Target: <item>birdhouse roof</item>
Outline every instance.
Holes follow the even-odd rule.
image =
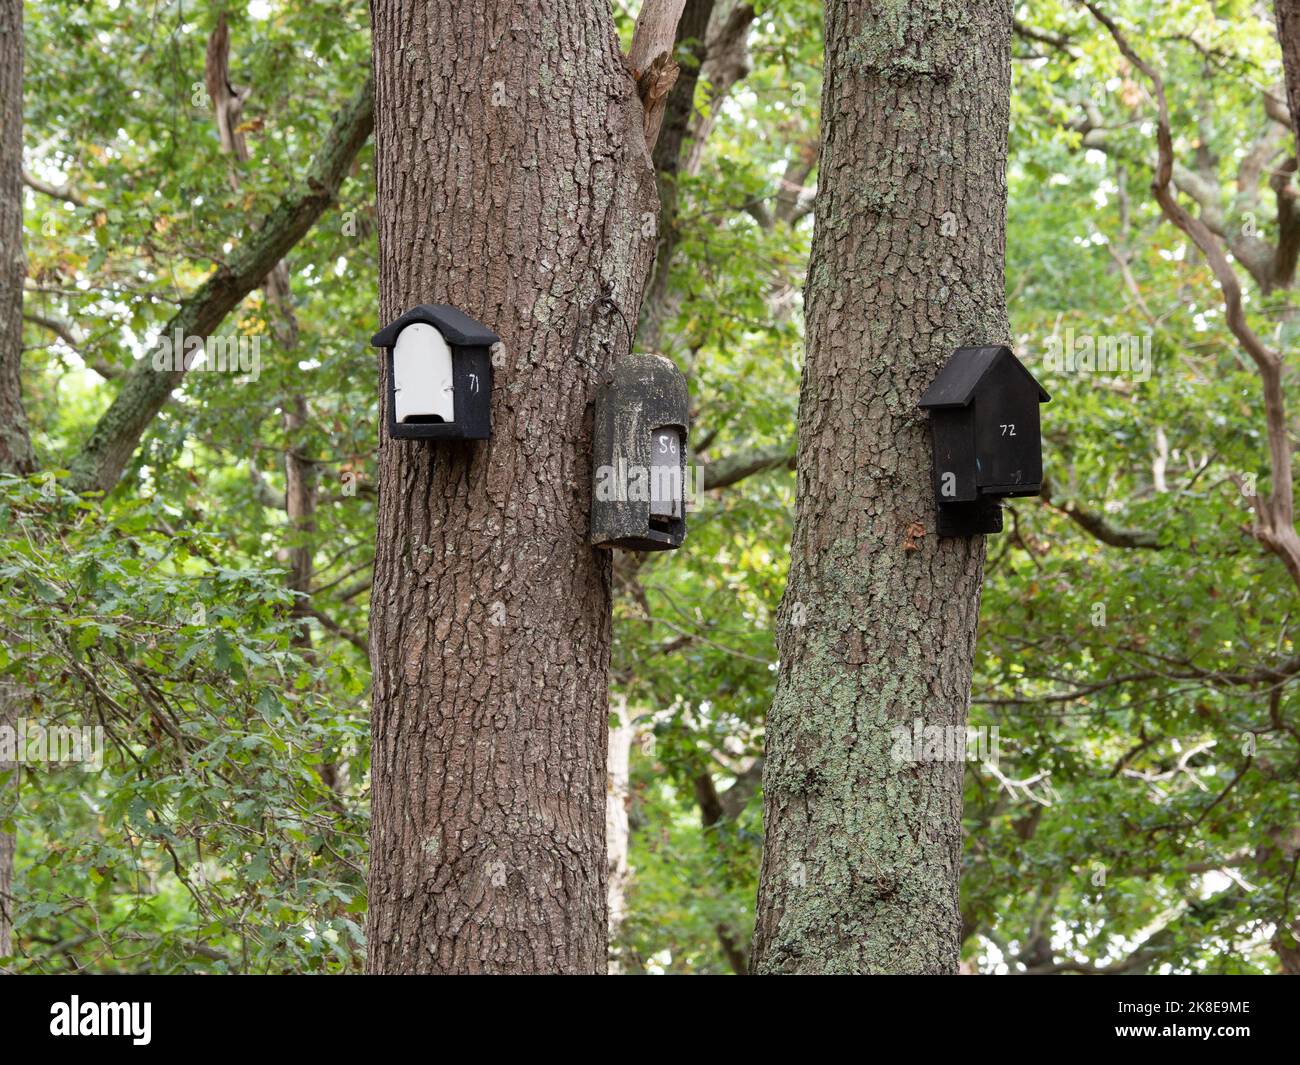
[[[491,330],[455,307],[439,304],[421,304],[406,312],[373,336],[371,342],[372,346],[389,348],[396,344],[397,336],[406,326],[416,323],[427,323],[438,329],[449,343],[460,346],[490,347],[501,339]]]
[[[631,352],[615,360],[603,386],[620,398],[618,402],[631,402],[651,427],[670,425],[688,426],[690,401],[686,379],[674,362],[663,355],[643,352]]]
[[[1040,403],[1049,402],[1050,396],[1024,366],[1006,346],[963,347],[957,349],[925,392],[919,403],[920,408],[943,408],[964,407],[970,403],[984,378],[1002,358],[1007,358],[1033,383],[1038,392]]]

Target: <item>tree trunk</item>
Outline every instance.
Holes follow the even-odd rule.
[[[701,165],[703,152],[716,125],[724,102],[737,83],[749,74],[750,66],[748,35],[756,14],[753,3],[735,2],[728,8],[715,6],[710,22],[706,47],[706,59],[699,76],[709,87],[705,109],[693,112],[688,136],[689,146],[685,168],[688,174],[697,174]]]
[[[680,234],[677,223],[679,195],[677,187],[687,134],[695,110],[694,97],[706,51],[705,42],[715,0],[686,0],[677,30],[675,50],[687,52],[686,61],[668,98],[660,135],[654,149],[654,160],[661,206],[658,228],[659,244],[643,312],[639,335],[643,343],[652,351],[662,348],[661,332],[668,314],[669,276]]]
[[[16,845],[16,837],[14,833],[0,832],[0,959],[9,956],[12,951],[12,919],[13,905],[12,886]],[[15,804],[12,799],[17,790],[18,765],[0,762],[0,773],[11,772],[13,778],[2,786],[9,794],[0,795],[0,813],[7,813]],[[11,725],[16,719],[14,705],[6,689],[0,688],[0,725]]]
[[[955,346],[1006,342],[1009,333],[1003,285],[1011,13],[1008,4],[925,0],[903,5],[827,0],[822,149],[815,234],[807,286],[807,355],[800,400],[796,523],[789,580],[778,623],[781,668],[767,730],[764,849],[753,955],[754,970],[761,973],[954,973],[959,959],[962,762],[898,763],[891,756],[894,729],[921,717],[927,725],[964,726],[985,552],[983,538],[937,539],[927,422],[915,404]]]
[[[626,913],[626,890],[631,877],[629,861],[630,829],[628,809],[630,801],[630,761],[636,730],[626,696],[617,693],[612,700],[608,741],[606,815],[608,935],[612,946],[608,972],[614,974],[622,972],[614,945]]]
[[[634,320],[653,253],[657,201],[643,106],[619,48],[607,5],[569,1],[373,0],[381,311],[385,323],[422,301],[454,304],[493,328],[504,342],[494,361],[491,441],[457,444],[381,440],[378,463],[379,508],[370,637],[373,668],[373,800],[368,940],[371,972],[604,972],[606,967],[605,766],[610,625],[610,558],[588,546],[592,417],[597,375],[569,354],[573,334],[581,328],[580,354],[606,363],[624,328],[612,313],[581,318],[608,281],[625,315]]]
[[[1300,158],[1300,122],[1296,119],[1300,114],[1300,0],[1275,0],[1275,17],[1285,76],[1286,94],[1296,146],[1297,158]]]
[[[17,0],[0,0],[0,471],[29,473],[34,465],[26,418],[21,401],[22,310],[25,263],[23,245],[22,131],[23,127],[23,45],[22,4]]]
[[[22,132],[23,106],[23,38],[21,0],[0,0],[0,472],[27,473],[35,466],[21,395],[22,323],[23,288],[26,269],[23,248]],[[11,889],[16,839],[12,833],[0,832],[0,958],[11,951]],[[7,684],[0,682],[0,726],[14,722],[18,700],[12,698]],[[3,785],[10,794],[0,797],[0,814],[9,808],[17,787],[18,767],[0,765],[0,771],[12,770],[12,779]]]
[[[680,178],[698,173],[704,146],[715,125],[717,110],[736,82],[748,72],[747,36],[755,15],[752,5],[745,3],[719,7],[714,0],[686,0],[678,27],[676,46],[690,53],[668,101],[661,134],[654,153],[661,203],[659,246],[641,320],[639,338],[651,351],[665,348],[664,329],[677,312],[679,300],[670,287],[671,270],[682,233],[678,223]],[[694,99],[701,78],[709,85],[709,102],[706,114],[696,109]]]

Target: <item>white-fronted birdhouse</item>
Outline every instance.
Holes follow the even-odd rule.
[[[384,348],[389,437],[400,439],[487,439],[490,435],[490,403],[492,383],[491,347],[500,340],[492,330],[452,306],[427,304],[418,305],[375,334],[371,345]]]
[[[1039,404],[1051,398],[1007,346],[958,348],[920,399],[919,407],[929,410],[934,449],[934,485],[938,507],[938,536],[965,536],[1002,531],[1000,498],[1037,495],[1041,492],[1042,470]]]
[[[681,546],[685,533],[687,446],[689,395],[685,378],[671,360],[658,354],[633,353],[616,360],[610,377],[600,386],[595,404],[594,463],[591,539],[594,546],[641,551],[667,550]]]

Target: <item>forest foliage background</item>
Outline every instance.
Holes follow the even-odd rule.
[[[43,0],[26,6],[24,396],[39,472],[0,478],[0,679],[30,719],[103,726],[108,739],[102,769],[26,767],[3,793],[2,829],[16,834],[13,971],[359,972],[364,958],[369,688],[366,643],[378,412],[372,333],[378,326],[372,147],[360,150],[330,208],[286,258],[297,335],[285,336],[262,290],[243,300],[220,329],[261,341],[258,374],[188,373],[109,492],[77,494],[70,471],[88,433],[175,311],[303,178],[335,115],[364,84],[371,55],[366,4],[273,0],[227,5],[230,82],[250,90],[239,122],[249,159],[223,151],[204,74],[217,5]],[[1294,584],[1251,534],[1250,496],[1269,475],[1259,379],[1225,325],[1221,288],[1188,238],[1164,220],[1151,192],[1156,110],[1149,85],[1085,6],[1046,0],[1016,8],[1006,285],[1017,352],[1054,397],[1044,414],[1047,497],[1012,501],[1005,534],[990,543],[970,721],[997,731],[998,759],[966,768],[963,963],[973,972],[1279,972],[1300,966],[1295,936],[1300,845]],[[774,679],[773,617],[783,590],[793,504],[794,429],[802,350],[801,289],[814,222],[822,6],[813,0],[716,2],[710,35],[679,50],[682,64],[702,63],[686,165],[677,173],[639,341],[672,357],[691,377],[694,452],[713,478],[683,549],[618,570],[611,724],[612,773],[612,963],[620,972],[744,972],[759,865],[763,723]],[[1116,0],[1105,7],[1166,80],[1182,196],[1226,241],[1293,249],[1294,137],[1275,114],[1286,99],[1271,7],[1242,0]],[[1285,352],[1296,334],[1291,275],[1258,279],[1242,269],[1252,326]],[[1052,353],[1116,341],[1150,354],[1149,372],[1069,372]],[[311,471],[316,506],[309,521],[287,517],[286,468]],[[614,3],[626,41],[636,6]]]

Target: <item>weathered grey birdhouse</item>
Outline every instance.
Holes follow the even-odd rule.
[[[672,361],[658,354],[634,353],[615,360],[611,376],[599,387],[595,407],[593,489],[591,540],[594,546],[640,551],[666,550],[680,547],[685,535],[686,480],[689,395],[685,378]]]
[[[492,330],[452,306],[425,304],[416,306],[374,335],[371,346],[385,348],[385,356],[389,437],[403,439],[487,439],[490,435],[490,403],[492,384],[491,346],[500,340]]]
[[[1000,498],[1037,495],[1041,492],[1042,468],[1039,404],[1051,398],[1007,346],[958,348],[920,399],[919,407],[930,411],[934,456],[934,483],[938,512],[938,536],[966,536],[1002,531]]]

